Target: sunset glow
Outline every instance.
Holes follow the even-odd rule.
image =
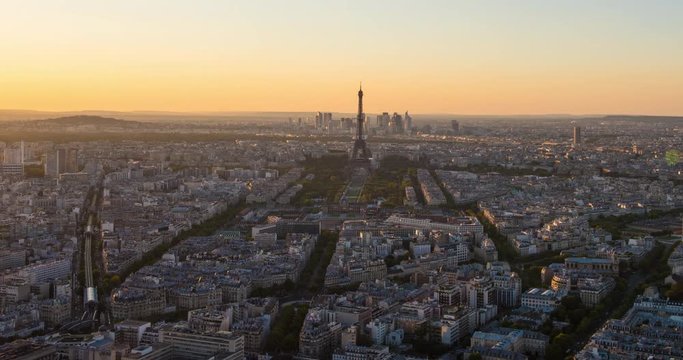
[[[116,1],[7,1],[0,3],[0,109],[66,110],[271,111],[354,111],[355,100],[351,95],[361,79],[367,92],[366,105],[368,113],[396,109],[420,113],[490,114],[609,113],[679,115],[683,113],[683,21],[683,2],[677,1],[387,1]]]

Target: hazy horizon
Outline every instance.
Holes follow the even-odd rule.
[[[318,112],[325,112],[335,114],[347,114],[356,116],[356,112],[352,111],[335,111],[322,109],[308,110],[213,110],[182,111],[162,110],[119,110],[97,109],[69,110],[46,110],[24,109],[0,109],[0,113],[10,114],[15,113],[19,114],[24,113],[47,114],[77,114],[98,116],[98,114],[135,114],[146,115],[144,114],[161,115],[166,114],[174,116],[193,115],[219,116],[224,115],[257,114],[314,114]],[[636,117],[640,116],[667,117],[683,117],[683,113],[679,114],[665,115],[660,115],[645,113],[510,113],[506,114],[500,113],[460,113],[438,112],[415,112],[408,110],[409,115],[459,116],[474,117],[552,117],[556,116],[579,117],[620,116]],[[381,111],[363,112],[368,115],[377,115],[386,112],[390,114],[395,112],[402,115],[406,111],[395,111],[393,108],[386,111]]]
[[[92,110],[56,111],[51,111],[20,109],[0,109],[0,121],[33,121],[75,116],[90,116],[135,121],[184,121],[223,120],[256,121],[262,120],[271,121],[285,121],[289,118],[296,119],[300,117],[305,119],[313,117],[317,111],[209,111],[183,112],[144,110],[136,111]],[[683,119],[683,115],[622,114],[459,114],[437,113],[409,113],[416,121],[436,121],[459,120],[463,121],[494,120],[560,120],[565,119],[569,121],[597,119],[608,117],[653,117]],[[352,112],[322,111],[332,113],[335,118],[350,117],[355,118],[356,114]],[[380,112],[365,113],[374,124],[374,116],[382,113]],[[398,113],[403,115],[403,111]]]

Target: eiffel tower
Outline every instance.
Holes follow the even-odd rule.
[[[358,92],[358,103],[357,126],[357,133],[355,139],[351,160],[353,167],[365,167],[369,169],[370,165],[371,153],[367,146],[363,132],[365,119],[363,111],[363,106],[362,99],[363,97],[362,84]]]

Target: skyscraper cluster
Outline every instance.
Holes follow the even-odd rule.
[[[383,129],[390,134],[398,134],[409,133],[412,129],[412,118],[406,110],[404,117],[395,112],[391,115],[387,112],[382,113],[381,115],[377,115],[376,120],[378,128]]]
[[[343,133],[347,133],[352,130],[355,132],[357,125],[357,117],[343,117],[336,119],[333,118],[332,113],[328,112],[317,112],[314,121],[313,125],[316,130],[328,133],[333,133],[339,131]],[[364,129],[367,129],[367,125],[363,124]]]
[[[333,122],[332,117],[332,113],[326,112],[328,113],[318,112],[315,117],[315,128],[318,129],[325,130],[329,130],[337,127],[335,122]]]

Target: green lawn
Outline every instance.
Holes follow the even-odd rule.
[[[361,202],[368,202],[380,197],[386,199],[384,206],[390,207],[402,205],[405,194],[405,187],[412,186],[411,175],[419,165],[417,162],[411,161],[404,157],[396,156],[390,156],[380,161],[380,167],[372,172],[365,184],[361,197]],[[416,192],[419,192],[419,188],[416,188]]]
[[[309,158],[302,163],[305,170],[304,175],[312,174],[316,176],[311,180],[305,180],[300,181],[304,188],[293,198],[292,204],[300,206],[313,205],[316,199],[321,198],[326,203],[333,203],[337,202],[343,192],[347,182],[345,175],[345,170],[348,163],[348,158],[344,152],[339,154],[328,155],[318,159]]]

